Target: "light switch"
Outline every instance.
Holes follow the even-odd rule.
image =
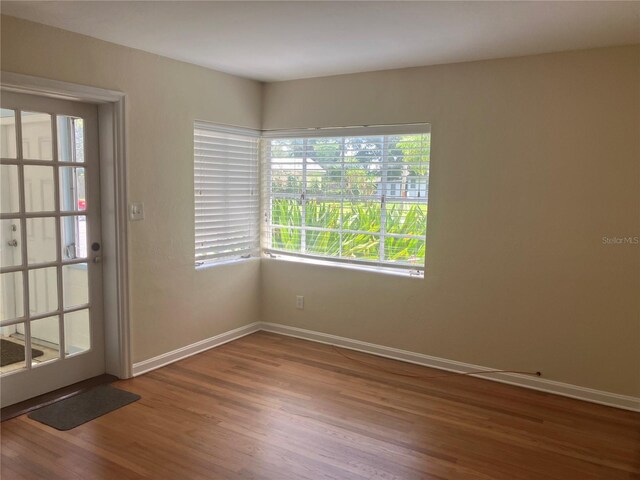
[[[130,204],[129,208],[130,220],[133,221],[143,220],[144,218],[144,207],[142,202],[134,202]]]

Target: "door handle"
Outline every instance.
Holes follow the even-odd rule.
[[[17,247],[18,245],[18,243],[16,239],[14,239],[7,242],[7,245],[13,247]]]
[[[101,263],[102,259],[102,256],[98,256],[100,255],[93,257],[92,261],[93,261],[94,264],[98,264]]]

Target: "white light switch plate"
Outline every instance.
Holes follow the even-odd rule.
[[[144,219],[144,207],[142,202],[132,202],[129,207],[129,216],[131,221],[136,221]]]

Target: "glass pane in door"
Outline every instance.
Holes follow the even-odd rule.
[[[69,313],[64,315],[64,327],[65,335],[66,355],[73,355],[81,353],[90,349],[91,345],[91,341],[89,315],[89,309],[85,309]]]
[[[61,240],[60,244],[62,249],[62,258],[65,260],[70,260],[87,257],[87,216],[65,216],[61,218]]]
[[[24,317],[23,288],[23,273],[20,271],[0,274],[0,298],[2,301],[0,309],[0,321],[8,321],[19,318]]]
[[[3,354],[2,355],[2,362],[0,365],[0,373],[3,374],[26,368],[24,338],[24,322],[12,325],[0,327],[0,339],[2,343]]]
[[[51,212],[55,210],[54,177],[54,167],[42,166],[24,165],[25,208],[26,212]]]
[[[30,322],[31,327],[30,331],[32,351],[32,366],[37,366],[43,363],[59,359],[60,355],[60,317],[57,315],[34,320]]]
[[[19,192],[18,169],[17,165],[0,165],[0,213],[15,213],[19,212],[20,205],[19,202]]]
[[[16,131],[15,110],[7,109],[2,108],[0,111],[0,157],[5,158],[15,159],[17,154],[16,147]]]
[[[58,158],[60,162],[65,162],[82,163],[85,161],[84,154],[84,120],[81,118],[63,115],[57,115]]]
[[[57,267],[42,268],[29,270],[29,295],[30,315],[35,315],[55,312],[58,308],[58,284]]]
[[[64,167],[60,167],[60,209],[63,211],[81,211],[86,210],[85,168]]]
[[[21,220],[17,218],[15,219],[6,219],[0,220],[0,265],[3,267],[7,267],[18,266],[22,264],[22,251],[21,244],[22,240],[21,235]]]
[[[80,263],[78,264],[67,265],[62,267],[63,279],[64,307],[65,309],[79,306],[87,304],[89,301],[88,263]]]
[[[56,238],[56,219],[53,217],[36,217],[26,219],[27,247],[28,264],[32,265],[56,261],[57,257]]]
[[[23,158],[30,160],[53,160],[52,141],[52,124],[51,115],[46,113],[21,111],[22,140]]]

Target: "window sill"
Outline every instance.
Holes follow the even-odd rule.
[[[268,260],[298,263],[351,270],[388,275],[398,276],[406,278],[418,279],[419,280],[424,279],[424,272],[420,271],[418,275],[416,270],[412,270],[389,267],[374,266],[368,265],[361,265],[353,263],[335,262],[329,260],[317,259],[279,254],[266,254],[262,257]]]
[[[195,265],[195,271],[207,270],[215,267],[235,264],[239,264],[260,261],[260,257],[254,256],[247,258],[232,258],[223,260],[215,261],[203,261]]]

